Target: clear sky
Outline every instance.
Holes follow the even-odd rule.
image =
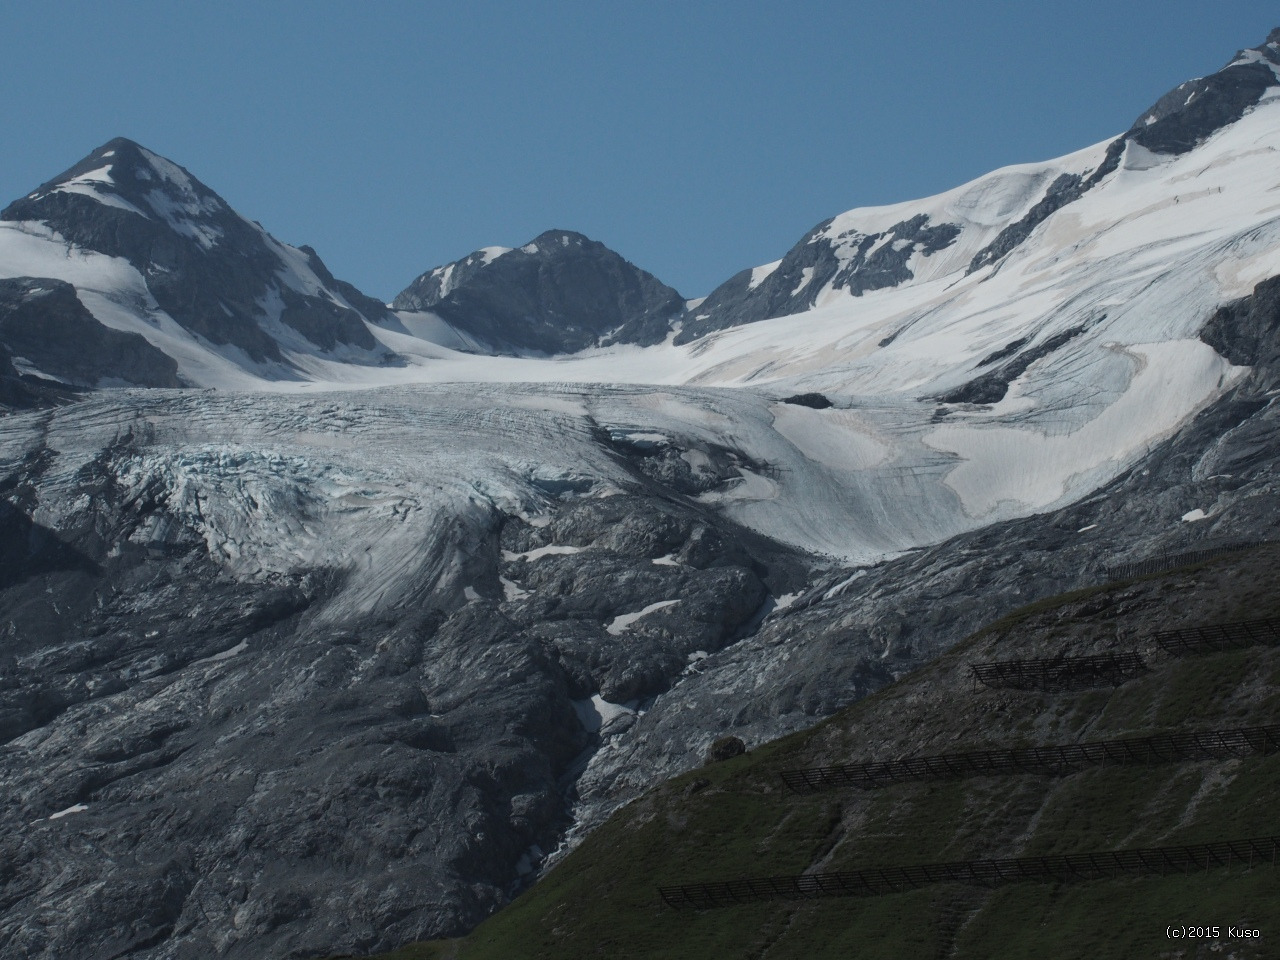
[[[746,267],[777,259],[815,223],[851,207],[899,201],[939,192],[1002,165],[1056,157],[1120,133],[1167,88],[1221,67],[1239,47],[1258,45],[1280,20],[1276,4],[1241,0],[1093,0],[1041,5],[1024,0],[715,2],[548,0],[366,0],[362,2],[19,2],[0,7],[4,52],[0,60],[0,204],[19,197],[115,135],[128,136],[185,166],[241,212],[289,243],[314,245],[335,275],[387,300],[424,270],[490,244],[519,245],[549,227],[579,230],[607,244],[692,298]]]

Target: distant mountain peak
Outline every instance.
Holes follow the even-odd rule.
[[[548,229],[520,247],[484,247],[453,263],[441,265],[422,274],[392,302],[397,310],[435,312],[458,330],[500,352],[564,353],[609,343],[628,342],[648,345],[662,341],[670,333],[672,321],[684,312],[681,295],[603,244],[576,231]]]

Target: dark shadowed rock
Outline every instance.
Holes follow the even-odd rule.
[[[813,409],[826,409],[832,407],[832,402],[823,394],[814,392],[792,395],[784,398],[782,402],[807,407]]]
[[[1201,339],[1234,364],[1256,367],[1261,372],[1272,374],[1280,367],[1280,276],[1259,283],[1251,295],[1224,306],[1215,312],[1201,332]]]
[[[707,763],[722,762],[743,755],[746,751],[745,745],[741,739],[735,736],[724,736],[713,741],[707,752]]]
[[[983,360],[978,366],[984,367],[1009,355],[1014,354],[997,368],[987,372],[939,398],[940,402],[949,403],[994,404],[1003,399],[1007,392],[1009,385],[1035,362],[1051,354],[1083,332],[1084,328],[1077,328],[1055,334],[1029,349],[1020,349],[1028,340],[1023,338],[994,353]],[[1105,314],[1094,322],[1105,320]]]
[[[176,362],[146,341],[141,335],[113,330],[103,325],[83,306],[70,284],[49,278],[17,278],[0,281],[0,341],[13,357],[31,365],[35,370],[72,386],[93,387],[104,381],[118,385],[180,387]]]

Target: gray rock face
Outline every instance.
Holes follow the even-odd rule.
[[[102,381],[140,386],[179,387],[176,363],[139,335],[113,330],[98,322],[77,298],[73,286],[61,281],[45,278],[0,279],[0,342],[12,356],[71,386],[95,387]]]
[[[938,399],[944,403],[994,404],[1004,398],[1011,383],[1033,363],[1049,355],[1084,331],[1081,327],[1051,336],[1028,349],[1023,349],[1030,338],[1022,338],[991,354],[979,364],[980,369],[998,363],[994,368]],[[1102,314],[1094,323],[1099,323],[1106,319]]]
[[[396,309],[434,312],[456,328],[498,352],[555,354],[575,351],[605,343],[655,344],[665,339],[684,308],[684,299],[675,291],[596,241],[574,232],[551,229],[524,246],[503,252],[479,251],[462,260],[424,273],[392,302]]]
[[[469,548],[470,599],[424,590],[412,605],[355,616],[343,612],[344,573],[319,565],[289,574],[235,575],[219,561],[162,484],[126,484],[125,475],[157,441],[142,425],[104,441],[98,457],[67,479],[40,431],[0,484],[0,955],[39,958],[287,957],[388,948],[411,939],[462,932],[507,900],[562,839],[577,777],[589,759],[682,677],[693,662],[751,632],[771,593],[795,589],[808,578],[808,559],[706,513],[653,480],[668,471],[662,451],[598,439],[631,479],[630,490],[599,499],[571,483],[545,485],[556,508],[545,525],[492,513]],[[715,455],[696,485],[709,488],[737,476],[727,455]],[[36,519],[54,496],[76,506],[53,528]],[[295,524],[289,502],[266,504],[276,523]]]
[[[0,410],[10,411],[36,409],[56,406],[73,401],[81,392],[75,388],[21,372],[14,364],[14,358],[7,348],[0,344]]]
[[[364,323],[386,320],[386,307],[360,295],[355,304],[345,299],[340,289],[309,290],[297,281],[289,250],[230,208],[223,200],[184,169],[120,137],[100,147],[70,169],[0,212],[3,221],[40,221],[77,247],[125,259],[139,271],[157,305],[188,331],[214,344],[238,346],[254,361],[282,361],[279,343],[265,326],[278,321],[323,351],[343,346],[374,352],[377,345]],[[309,259],[331,280],[313,251]]]
[[[1217,131],[1239,119],[1248,108],[1256,104],[1268,88],[1280,85],[1276,70],[1280,65],[1280,31],[1272,31],[1264,45],[1240,52],[1226,67],[1211,75],[1186,82],[1171,90],[1140,116],[1126,135],[1127,139],[1157,153],[1178,155],[1189,151]]]
[[[1064,174],[1055,179],[1042,198],[1022,217],[1001,231],[995,239],[975,255],[968,268],[969,273],[997,262],[1027,239],[1037,226],[1058,210],[1079,198],[1094,183],[1117,168],[1123,149],[1123,140],[1118,140],[1110,144],[1104,161],[1087,180],[1076,174]]]
[[[758,283],[752,283],[753,270],[742,271],[714,290],[683,325],[675,343],[686,343],[719,329],[800,312],[811,308],[819,291],[828,285],[838,289],[847,289],[856,296],[868,291],[896,286],[914,277],[907,263],[915,253],[933,253],[948,247],[960,232],[954,224],[932,224],[926,215],[919,215],[879,233],[829,237],[825,235],[831,221],[820,224],[786,254],[776,268]],[[837,256],[837,246],[852,243],[853,253]]]
[[[1280,276],[1258,284],[1252,295],[1220,308],[1208,321],[1201,333],[1201,339],[1234,364],[1257,367],[1259,377],[1275,376],[1280,367]]]

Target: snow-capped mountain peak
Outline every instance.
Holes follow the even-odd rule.
[[[384,305],[332,277],[313,250],[285,245],[236,211],[183,167],[127,139],[117,137],[0,213],[0,275],[48,277],[71,283],[92,315],[105,326],[138,335],[177,361],[182,379],[196,385],[302,378],[314,356],[360,364],[387,362],[391,355],[372,335],[368,326],[392,320]]]
[[[116,138],[91,153],[72,168],[27,196],[28,201],[37,202],[58,193],[86,196],[102,204],[166,224],[174,231],[190,238],[208,250],[225,237],[215,220],[219,215],[232,212],[226,203],[181,167],[126,138]]]

